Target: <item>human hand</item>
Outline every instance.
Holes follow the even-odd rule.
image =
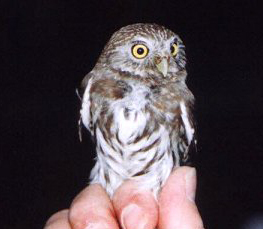
[[[150,191],[138,191],[135,181],[126,181],[115,193],[112,202],[103,188],[98,184],[93,184],[84,189],[73,201],[69,209],[63,210],[53,215],[47,222],[44,229],[118,229],[120,224],[122,228],[129,229],[153,229],[157,227],[159,229],[166,229],[170,228],[179,229],[203,229],[203,223],[194,201],[196,186],[196,169],[184,166],[176,169],[169,177],[160,194],[158,204]]]

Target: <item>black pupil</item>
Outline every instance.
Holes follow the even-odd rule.
[[[137,51],[138,54],[141,55],[144,53],[144,49],[142,48],[138,48]]]
[[[172,47],[169,49],[171,49],[171,53],[173,53],[175,50],[174,46],[170,46]]]

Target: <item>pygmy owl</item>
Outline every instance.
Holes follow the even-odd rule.
[[[187,87],[185,82],[187,74],[185,68],[186,61],[185,54],[185,48],[180,38],[174,33],[165,27],[154,24],[139,24],[127,25],[114,33],[104,48],[94,68],[86,75],[81,84],[83,91],[79,125],[84,125],[95,139],[97,155],[95,165],[90,174],[91,183],[100,183],[105,189],[111,198],[116,190],[126,179],[134,179],[140,183],[139,187],[143,189],[150,189],[156,197],[172,170],[186,161],[188,157],[189,148],[194,138],[193,118],[191,111],[194,101],[194,96]]]

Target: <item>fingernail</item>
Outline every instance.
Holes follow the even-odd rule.
[[[195,201],[196,185],[196,170],[195,168],[191,168],[189,172],[185,174],[186,195],[189,200],[193,202]]]
[[[131,204],[124,208],[121,214],[121,223],[123,228],[125,229],[129,229],[134,228],[141,229],[145,228],[146,222],[147,224],[147,219],[145,214],[140,207],[139,207],[135,204]]]

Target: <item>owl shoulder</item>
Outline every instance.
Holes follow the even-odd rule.
[[[92,71],[87,74],[85,76],[81,82],[79,89],[79,93],[82,98],[83,96],[83,95],[91,78],[95,75],[93,73]]]

